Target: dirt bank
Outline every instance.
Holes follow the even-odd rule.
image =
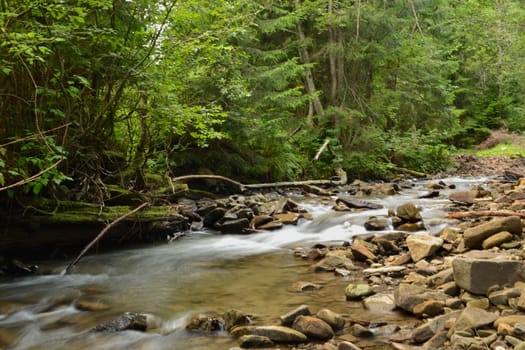
[[[525,177],[525,158],[498,157],[494,156],[481,158],[474,155],[461,154],[455,158],[456,166],[447,171],[445,175],[450,176],[502,176],[506,173],[511,173],[517,175],[520,177]]]

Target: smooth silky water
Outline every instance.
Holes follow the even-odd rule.
[[[338,277],[329,273],[311,274],[308,269],[311,264],[293,255],[294,249],[308,247],[315,243],[340,244],[366,232],[362,224],[371,215],[387,215],[387,209],[410,200],[421,206],[425,224],[430,232],[437,233],[445,226],[443,206],[448,203],[446,196],[451,191],[441,191],[441,197],[436,199],[416,199],[427,191],[421,183],[397,195],[366,199],[385,205],[385,209],[354,212],[336,212],[312,199],[302,199],[301,203],[315,218],[311,221],[302,220],[297,226],[287,226],[277,231],[243,235],[218,235],[208,232],[193,232],[175,242],[85,256],[68,276],[59,274],[67,265],[67,261],[54,261],[40,262],[42,268],[52,273],[48,275],[20,278],[0,284],[0,348],[5,344],[14,349],[188,349],[224,350],[236,346],[236,342],[226,332],[209,335],[191,333],[183,329],[189,318],[197,312],[215,311],[219,313],[235,308],[254,315],[263,324],[277,324],[279,316],[302,304],[308,304],[314,312],[321,308],[328,308],[352,318],[377,322],[403,318],[398,313],[367,312],[358,304],[344,301],[344,289],[351,277]],[[129,331],[110,334],[88,333],[89,328],[118,316],[124,312],[148,313],[150,329],[146,333]],[[110,309],[96,311],[80,311],[73,305],[78,297],[106,306]],[[457,184],[455,191],[467,189],[487,179],[444,179],[447,184]],[[292,285],[300,280],[321,284],[321,290],[299,293],[293,290]]]

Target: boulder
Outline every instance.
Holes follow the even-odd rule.
[[[456,257],[452,263],[454,276],[454,280],[458,286],[473,294],[486,295],[488,288],[494,285],[498,285],[513,284],[518,281],[523,280],[523,261],[512,260],[508,260],[503,256],[485,251],[483,255],[478,252],[470,252],[472,253]]]
[[[372,287],[367,284],[360,284],[350,283],[345,289],[345,295],[347,300],[360,300],[375,293]]]
[[[289,224],[296,225],[301,217],[302,217],[302,214],[298,213],[290,212],[289,213],[285,213],[277,214],[273,215],[273,217],[284,224]]]
[[[93,332],[117,332],[126,330],[130,330],[145,331],[147,328],[147,319],[146,315],[135,313],[127,312],[112,320],[103,323],[98,325],[90,330]]]
[[[322,320],[331,326],[333,330],[339,330],[344,328],[346,322],[343,316],[328,309],[321,309],[321,310],[317,312],[316,317]]]
[[[293,323],[292,328],[306,335],[308,338],[322,340],[327,340],[333,337],[334,333],[330,325],[324,321],[316,317],[310,316],[298,316]]]
[[[442,246],[443,242],[441,238],[428,235],[411,235],[406,238],[406,243],[412,258],[416,262],[432,255]]]
[[[205,214],[203,220],[203,226],[206,227],[210,227],[210,228],[214,227],[215,223],[222,219],[225,214],[227,210],[225,208],[219,207],[215,207]]]
[[[274,220],[274,219],[272,216],[268,215],[257,215],[253,217],[251,221],[251,225],[256,228],[258,228],[261,226]]]
[[[465,230],[464,233],[464,243],[466,248],[474,248],[481,247],[484,240],[495,234],[503,231],[507,231],[512,234],[520,235],[521,236],[523,228],[521,220],[518,216],[509,216],[511,217],[495,218],[488,222]]]
[[[419,208],[417,208],[415,204],[411,202],[406,203],[402,204],[396,208],[396,215],[400,218],[406,222],[416,223],[422,219]]]
[[[341,203],[345,205],[345,206],[349,208],[368,209],[379,209],[383,208],[383,206],[379,204],[374,203],[359,199],[348,196],[339,195],[336,200],[336,204],[340,204]]]
[[[427,285],[430,287],[437,287],[454,280],[453,270],[452,268],[448,268],[446,269],[441,271],[427,278]]]
[[[304,343],[308,341],[307,337],[302,333],[291,328],[282,326],[239,326],[232,329],[231,334],[234,337],[239,338],[245,335],[254,335],[263,336],[269,338],[272,342],[279,343],[289,343],[293,344]]]

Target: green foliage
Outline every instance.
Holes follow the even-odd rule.
[[[500,156],[513,157],[525,157],[525,147],[515,144],[510,143],[512,142],[504,142],[506,143],[501,143],[491,148],[478,151],[475,154],[480,157]]]

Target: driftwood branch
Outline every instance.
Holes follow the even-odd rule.
[[[504,210],[498,211],[492,211],[488,210],[486,211],[477,211],[455,212],[449,213],[444,217],[449,218],[459,219],[466,218],[473,218],[489,216],[496,216],[500,217],[517,216],[525,220],[525,213]]]
[[[306,185],[344,185],[347,181],[346,173],[342,169],[338,168],[336,172],[338,176],[335,179],[319,180],[291,181],[253,184],[243,184],[230,178],[218,175],[189,175],[178,177],[172,179],[173,183],[179,182],[183,182],[202,179],[207,180],[219,180],[233,185],[237,188],[239,192],[243,192],[247,189],[259,189],[277,187],[300,187]]]
[[[319,149],[317,153],[313,159],[314,162],[319,160],[320,157],[323,152],[329,144],[330,143],[330,139],[326,139],[322,146]]]
[[[113,227],[121,221],[145,208],[151,204],[149,202],[145,202],[136,208],[114,220],[103,229],[81,252],[62,272],[62,275],[66,275],[70,271],[72,267],[76,265],[87,251],[96,243]]]
[[[31,182],[34,181],[42,176],[42,175],[56,167],[65,159],[63,157],[56,162],[47,168],[35,174],[28,178],[19,181],[13,184],[2,187],[0,187],[0,192],[6,190],[19,186],[21,186]]]

